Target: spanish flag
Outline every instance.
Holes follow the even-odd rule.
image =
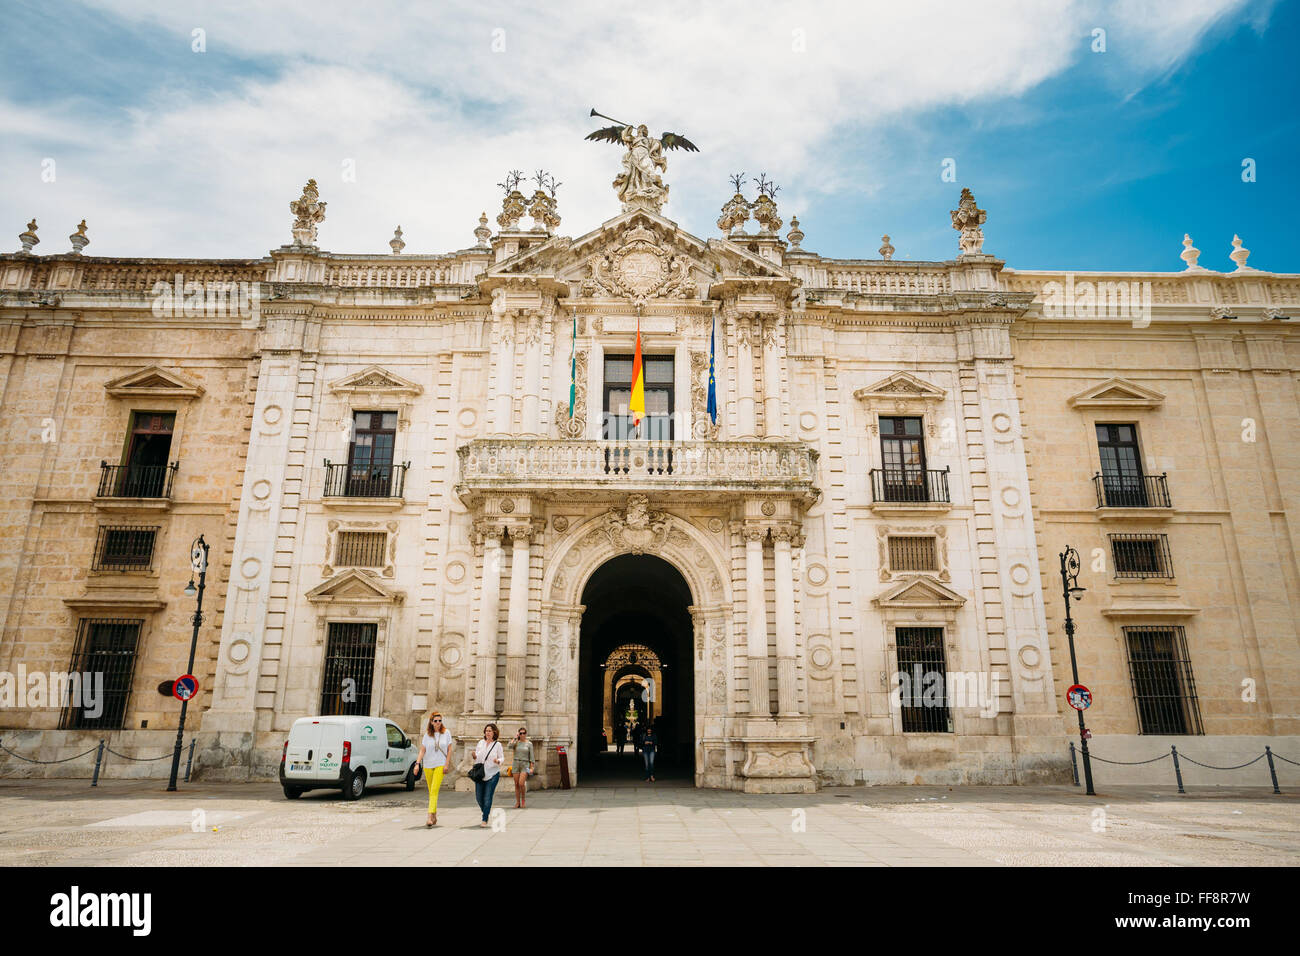
[[[639,426],[641,420],[645,413],[644,376],[639,321],[638,317],[634,362],[631,387],[630,410],[634,426]]]

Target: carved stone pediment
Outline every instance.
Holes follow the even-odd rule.
[[[1122,378],[1112,378],[1100,384],[1093,386],[1071,397],[1068,401],[1069,406],[1078,408],[1099,407],[1157,408],[1165,401],[1165,395]]]
[[[923,415],[928,408],[942,402],[946,395],[946,391],[907,372],[900,371],[874,383],[854,391],[854,397],[863,403],[870,418],[870,429],[874,435],[878,429],[877,415]],[[932,436],[935,432],[935,423],[932,416],[927,427]]]
[[[880,608],[913,609],[932,608],[953,609],[964,606],[965,600],[961,595],[933,579],[924,577],[911,577],[886,590],[873,599],[872,603]]]
[[[405,601],[405,592],[385,586],[375,575],[359,569],[348,569],[338,574],[309,591],[306,596],[307,600],[314,604],[400,605]]]
[[[874,401],[886,402],[900,400],[922,402],[941,402],[946,394],[945,390],[929,383],[909,373],[900,371],[871,385],[855,390],[854,397],[859,400],[870,403]]]
[[[644,224],[639,223],[624,231],[617,243],[590,253],[585,262],[587,274],[581,280],[582,295],[628,298],[640,303],[653,298],[696,298],[698,287],[692,275],[694,260],[674,243],[661,237]]]
[[[114,379],[104,384],[105,389],[111,396],[123,398],[152,397],[170,397],[192,399],[201,396],[204,392],[203,387],[191,379],[179,373],[154,365]]]
[[[625,510],[621,512],[614,510],[608,512],[601,518],[601,528],[615,548],[637,554],[662,550],[669,533],[669,524],[667,516],[664,512],[649,510],[648,496],[635,494],[629,496]]]
[[[330,391],[337,394],[345,394],[360,393],[382,395],[400,395],[417,396],[423,393],[423,387],[377,365],[371,365],[364,369],[331,383],[329,387]]]

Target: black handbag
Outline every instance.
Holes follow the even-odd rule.
[[[477,762],[472,767],[468,773],[468,777],[472,780],[479,782],[483,781],[486,776],[484,762]],[[485,758],[490,757],[496,745],[495,741],[493,746],[489,748]]]

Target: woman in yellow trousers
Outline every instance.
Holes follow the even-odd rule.
[[[445,727],[440,713],[434,712],[430,717],[420,748],[417,761],[422,768],[429,792],[428,816],[426,822],[426,827],[433,827],[437,821],[437,801],[445,768],[450,766],[452,743],[452,737]]]

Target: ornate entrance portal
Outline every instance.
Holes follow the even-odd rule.
[[[691,591],[681,573],[663,559],[647,554],[627,554],[610,559],[591,575],[582,594],[583,613],[579,646],[578,750],[584,757],[584,778],[616,776],[639,777],[642,759],[635,752],[636,735],[652,724],[660,740],[656,776],[692,778],[694,771],[695,732],[692,646]],[[619,753],[620,726],[625,728],[623,754]]]

